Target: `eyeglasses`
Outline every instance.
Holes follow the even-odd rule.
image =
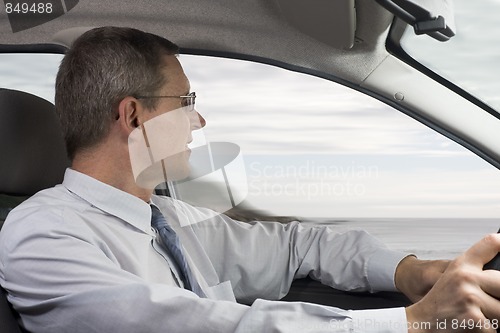
[[[180,98],[182,99],[181,104],[183,107],[187,107],[188,112],[189,111],[193,111],[194,109],[195,102],[196,96],[195,92],[192,92],[187,95],[175,96],[134,96],[135,98],[140,99],[161,98]]]

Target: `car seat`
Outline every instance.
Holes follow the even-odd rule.
[[[0,88],[0,194],[12,196],[29,196],[40,190],[54,186],[62,181],[65,169],[70,165],[67,155],[60,125],[52,103],[41,98],[28,93],[15,90]],[[0,333],[14,333],[25,332],[18,323],[19,317],[7,300],[6,291],[0,286]]]

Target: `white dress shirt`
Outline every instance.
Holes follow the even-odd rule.
[[[21,316],[23,325],[32,332],[121,332],[212,332],[216,333],[235,332],[407,332],[404,308],[352,311],[306,303],[274,301],[286,295],[293,279],[309,275],[325,284],[342,290],[363,291],[395,291],[394,276],[396,265],[407,255],[388,250],[383,244],[362,231],[353,231],[339,234],[326,227],[305,227],[296,222],[286,224],[265,222],[243,223],[203,208],[195,208],[185,203],[164,197],[153,197],[152,202],[158,206],[177,233],[185,249],[187,260],[207,298],[201,298],[179,285],[175,269],[171,269],[170,259],[159,245],[155,231],[151,227],[151,210],[149,204],[136,197],[68,168],[63,184],[40,192],[17,207],[10,213],[0,233],[0,283],[8,292],[8,299]]]

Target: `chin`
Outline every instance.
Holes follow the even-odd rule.
[[[183,180],[189,177],[190,173],[190,169],[188,165],[185,166],[185,167],[177,169],[174,171],[168,174],[167,177],[169,181],[178,181]]]
[[[179,181],[188,178],[190,174],[189,155],[188,153],[182,153],[157,162],[143,170],[136,178],[136,182],[139,187],[147,189],[152,189],[165,182],[166,181]]]
[[[184,151],[176,155],[171,158],[169,158],[165,161],[164,165],[167,176],[167,180],[172,181],[177,181],[182,180],[189,177],[191,169],[189,164],[189,160],[190,152],[188,151]]]

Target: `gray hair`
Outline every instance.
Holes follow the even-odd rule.
[[[162,58],[166,55],[176,55],[180,49],[175,44],[161,37],[131,28],[105,27],[90,30],[76,40],[61,62],[56,80],[55,106],[62,126],[69,158],[73,159],[78,151],[91,147],[100,142],[108,132],[112,121],[116,119],[118,105],[122,99],[128,96],[150,95],[159,91],[168,78],[164,77],[161,69],[166,65]],[[155,99],[146,99],[142,101],[147,109],[154,109],[159,101]]]

